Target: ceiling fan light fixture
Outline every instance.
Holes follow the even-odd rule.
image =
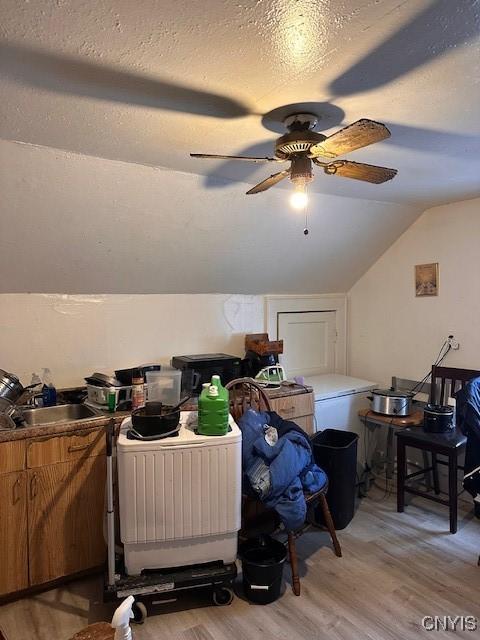
[[[304,210],[308,203],[308,196],[306,190],[306,182],[299,182],[295,185],[295,189],[290,198],[290,203],[293,208],[297,210]]]

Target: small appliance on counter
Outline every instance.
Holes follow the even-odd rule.
[[[373,389],[369,398],[371,401],[371,407],[373,412],[388,416],[399,417],[409,416],[413,411],[413,403],[414,393],[391,389]]]
[[[432,433],[446,433],[454,430],[455,427],[454,422],[454,408],[451,406],[445,406],[433,404],[427,404],[424,408],[424,419],[423,428],[425,432]]]
[[[214,354],[200,354],[177,356],[173,356],[171,362],[171,366],[182,371],[182,394],[199,395],[202,390],[202,384],[210,382],[212,375],[219,375],[224,385],[240,376],[240,358],[230,355],[222,353],[216,353]]]
[[[255,379],[261,386],[269,388],[280,388],[282,381],[283,383],[287,379],[284,367],[282,365],[276,364],[276,365],[264,367],[256,374]]]

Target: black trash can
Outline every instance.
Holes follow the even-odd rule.
[[[242,562],[243,584],[245,594],[249,601],[259,604],[267,604],[275,601],[280,596],[283,572],[283,567],[286,557],[286,548],[282,543],[267,535],[263,535],[259,537],[251,539],[244,543],[239,551],[239,556]]]
[[[354,515],[356,488],[357,456],[357,448],[358,434],[334,429],[326,429],[314,436],[311,442],[315,461],[327,474],[329,483],[327,498],[335,529],[343,529],[349,524]],[[315,516],[316,522],[324,524],[320,507],[316,507]]]

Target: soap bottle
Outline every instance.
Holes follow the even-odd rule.
[[[49,368],[43,368],[42,378],[43,382],[42,391],[43,407],[56,406],[57,394],[56,389],[53,383],[52,376],[51,372]]]

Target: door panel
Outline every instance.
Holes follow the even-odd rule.
[[[26,471],[0,475],[0,595],[2,595],[23,589],[28,588],[27,504],[26,488],[27,484]]]
[[[61,577],[101,565],[105,559],[105,545],[103,535],[104,492],[106,472],[104,456],[96,456],[70,462],[61,463],[28,470],[29,536],[30,562],[30,581],[32,585],[39,584]]]
[[[284,353],[282,359],[288,377],[291,378],[296,375],[313,375],[335,372],[336,313],[335,311],[327,311],[323,312],[302,312],[278,313],[278,338],[284,340]]]

